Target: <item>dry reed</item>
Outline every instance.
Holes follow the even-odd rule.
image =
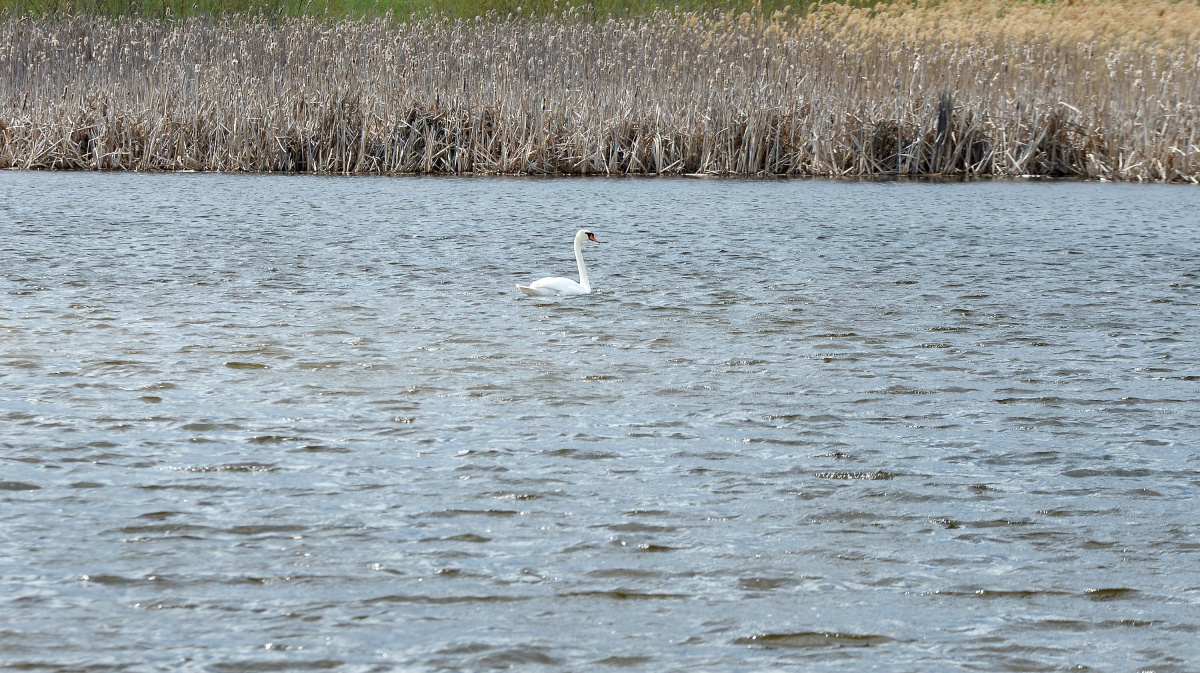
[[[1039,5],[1015,0],[952,1],[895,5],[875,10],[826,5],[801,17],[656,14],[646,18],[589,22],[569,14],[543,20],[427,19],[329,22],[300,18],[157,21],[123,18],[10,19],[0,22],[0,168],[91,169],[365,173],[604,174],[1073,176],[1105,180],[1200,181],[1200,8],[1193,4],[1104,0]]]

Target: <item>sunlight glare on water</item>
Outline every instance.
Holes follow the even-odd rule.
[[[1200,540],[1196,512],[1200,428],[1200,191],[1185,187],[1066,183],[877,183],[660,179],[343,179],[273,176],[4,173],[0,190],[0,667],[37,671],[462,670],[1051,670],[1194,670],[1200,661]],[[514,286],[544,276],[575,276],[570,240],[584,226],[606,243],[585,246],[594,294],[562,300],[524,297]]]

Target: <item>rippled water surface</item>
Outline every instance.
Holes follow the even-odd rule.
[[[935,184],[678,180],[403,179],[0,173],[0,667],[39,671],[566,670],[1196,671],[1200,664],[1200,192],[1193,188],[1066,183]],[[606,243],[585,248],[596,294],[561,300],[528,299],[513,286],[546,275],[574,275],[571,235],[584,225]]]

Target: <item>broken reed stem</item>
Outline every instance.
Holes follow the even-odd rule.
[[[1082,1],[1083,14],[1056,8],[1057,25],[1018,12],[1052,11],[1045,6],[996,0],[903,6],[876,13],[834,6],[799,19],[660,13],[641,19],[588,22],[570,14],[538,21],[419,19],[400,24],[386,19],[329,23],[311,18],[159,21],[93,18],[0,20],[0,166],[28,169],[173,170],[358,174],[671,174],[861,176],[882,175],[1052,176],[1196,183],[1200,178],[1200,36],[1170,26],[1200,26],[1200,10],[1179,3]]]

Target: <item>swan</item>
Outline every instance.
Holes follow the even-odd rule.
[[[549,277],[540,279],[533,282],[528,286],[516,285],[518,289],[530,296],[571,296],[588,294],[592,292],[582,254],[582,245],[585,240],[601,243],[590,230],[580,229],[576,234],[574,240],[574,251],[580,278],[579,283],[567,278],[557,277]]]

